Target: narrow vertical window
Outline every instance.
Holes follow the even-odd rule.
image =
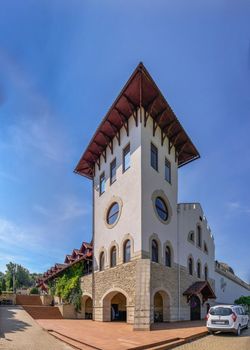
[[[193,262],[192,258],[189,258],[188,262],[188,266],[189,274],[192,275],[193,275]]]
[[[202,247],[202,240],[201,227],[199,226],[197,226],[197,237],[198,235],[197,239],[197,243],[199,247]]]
[[[115,159],[111,162],[110,167],[110,184],[113,184],[116,180],[116,159]]]
[[[171,267],[171,251],[169,246],[166,246],[165,253],[165,265],[169,267]]]
[[[165,157],[165,180],[170,183],[171,183],[171,164]]]
[[[130,166],[130,145],[127,145],[123,151],[123,172],[125,172]]]
[[[99,265],[99,270],[102,271],[104,270],[104,260],[105,262],[104,256],[104,252],[101,252],[100,256],[99,260],[100,258]]]
[[[111,252],[111,258],[110,256],[111,262],[111,267],[115,267],[116,265],[116,247],[112,247]]]
[[[158,263],[158,245],[157,241],[153,239],[152,242],[152,261]]]
[[[157,172],[158,170],[158,150],[151,142],[151,165]]]
[[[201,278],[201,265],[199,261],[197,264],[197,277],[200,278]]]
[[[100,177],[100,195],[104,193],[105,191],[105,173],[102,173]]]
[[[206,265],[204,269],[205,280],[207,281],[208,279],[208,268]]]
[[[131,257],[131,244],[130,240],[127,240],[124,244],[124,263],[129,262]]]

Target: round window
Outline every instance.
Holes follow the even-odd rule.
[[[164,200],[160,197],[157,197],[155,201],[155,207],[158,215],[161,220],[166,221],[167,221],[168,217],[168,210],[167,205],[166,205]]]
[[[119,204],[116,202],[112,204],[109,209],[107,215],[107,222],[109,225],[113,225],[116,221],[118,219],[119,213]]]

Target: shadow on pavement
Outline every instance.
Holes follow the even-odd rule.
[[[4,338],[8,340],[6,337],[6,333],[13,333],[21,331],[23,331],[29,327],[31,327],[31,325],[16,318],[15,317],[17,313],[17,310],[19,310],[22,308],[15,306],[0,306],[0,338]]]

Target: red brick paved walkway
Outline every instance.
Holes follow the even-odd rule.
[[[88,345],[95,347],[102,350],[125,350],[156,343],[170,339],[179,338],[183,339],[190,338],[206,333],[206,328],[204,325],[204,321],[172,323],[155,325],[155,329],[151,332],[139,331],[133,331],[131,326],[124,323],[110,323],[94,322],[90,320],[36,320],[45,330],[52,330],[59,333]]]

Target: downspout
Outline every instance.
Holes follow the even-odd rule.
[[[95,227],[95,221],[94,217],[95,213],[95,191],[94,184],[95,178],[93,178],[92,183],[92,319],[94,322],[95,318],[95,311],[94,313],[95,305],[95,288],[94,269],[94,261],[95,263],[94,253],[95,237],[94,239]]]
[[[181,316],[180,309],[180,247],[179,230],[179,223],[180,219],[179,217],[180,211],[177,203],[177,252],[178,274],[178,319],[180,322],[180,314]]]

